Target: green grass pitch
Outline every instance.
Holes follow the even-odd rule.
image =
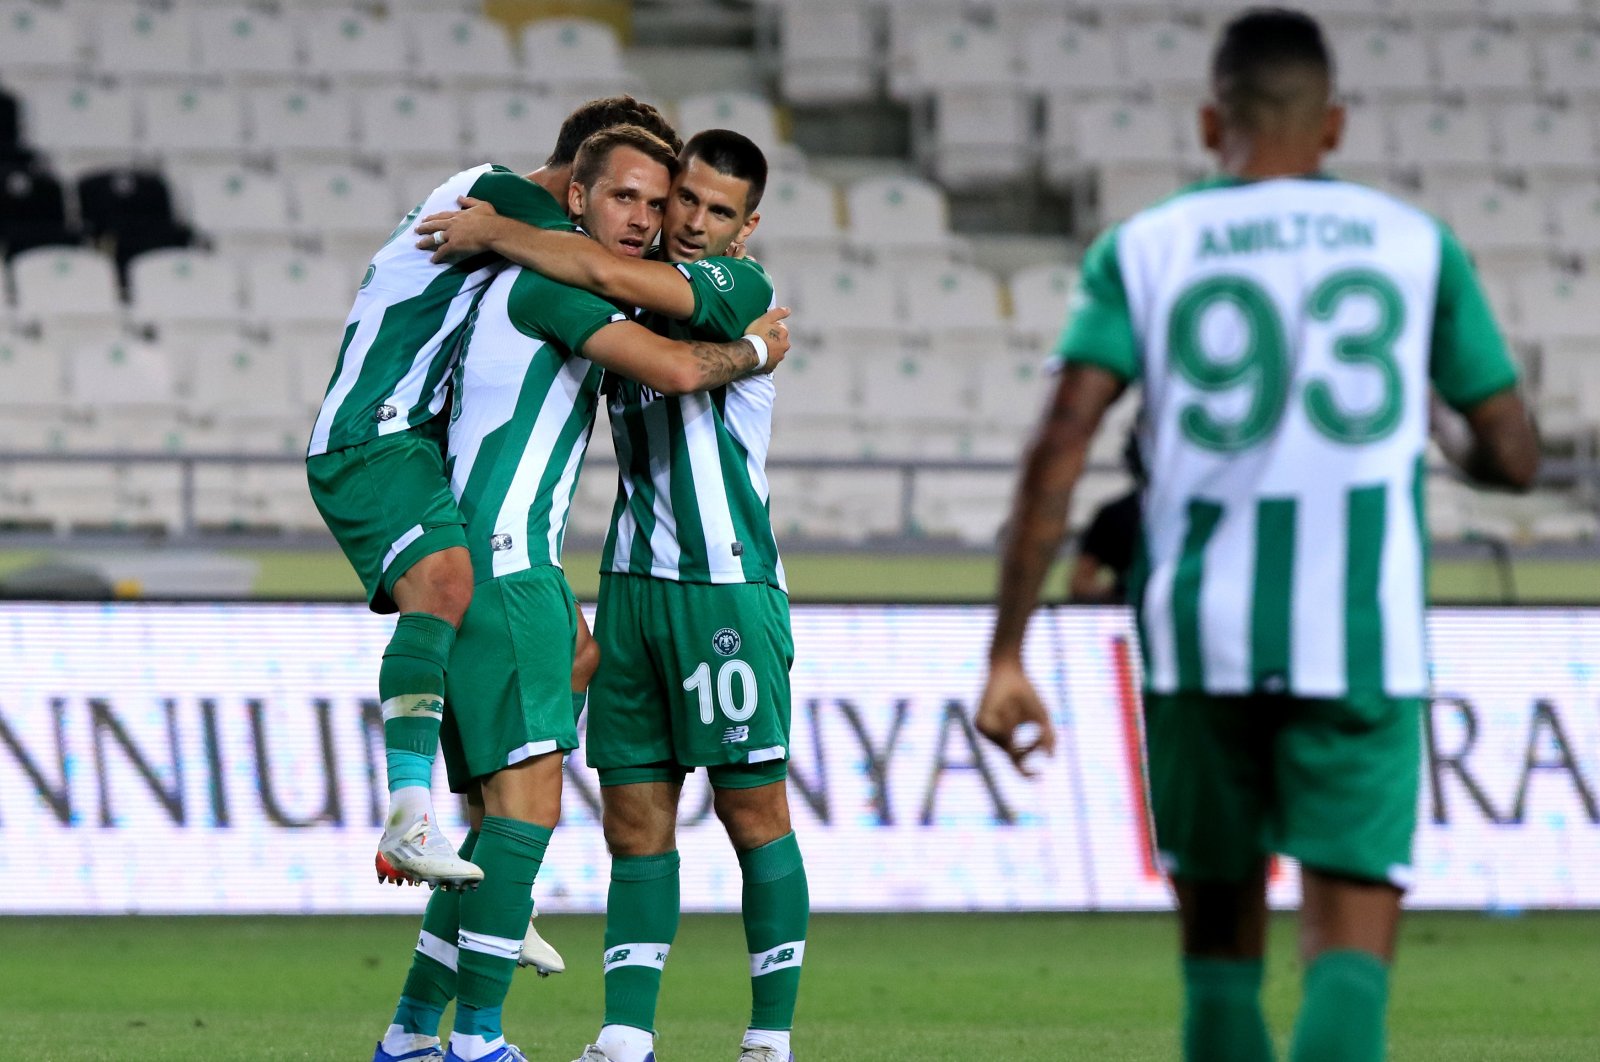
[[[41,1062],[114,1059],[164,1062],[299,1059],[366,1061],[387,1019],[407,964],[416,923],[408,918],[299,918],[0,919],[0,1018],[6,1057]],[[1179,1002],[1172,918],[1160,915],[974,915],[816,916],[810,937],[795,1045],[804,1062],[973,1062],[1001,1058],[1127,1062],[1176,1059]],[[1534,913],[1514,918],[1424,913],[1407,915],[1391,1008],[1391,1058],[1397,1062],[1576,1062],[1600,1058],[1600,1010],[1594,992],[1600,913]],[[666,972],[657,1051],[663,1062],[733,1062],[749,999],[741,924],[732,916],[686,916]],[[600,918],[548,915],[539,926],[569,959],[568,973],[545,980],[520,972],[506,1007],[507,1030],[535,1062],[570,1062],[596,1031],[601,1009]],[[1285,1043],[1299,988],[1291,922],[1281,917],[1274,926],[1266,996],[1271,1026]]]

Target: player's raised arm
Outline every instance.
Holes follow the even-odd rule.
[[[789,350],[789,335],[785,321],[790,309],[778,306],[752,323],[744,338],[730,342],[678,341],[659,336],[635,322],[621,321],[600,328],[584,344],[580,352],[587,359],[666,395],[685,394],[715,389],[748,374],[770,372]]]
[[[618,257],[581,234],[549,232],[501,215],[491,204],[465,197],[460,200],[464,210],[430,215],[417,226],[419,250],[434,249],[433,262],[452,261],[478,253],[492,252],[558,282],[677,319],[687,319],[694,313],[696,302],[691,285],[678,268],[665,262]]]

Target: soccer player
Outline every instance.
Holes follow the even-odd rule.
[[[441,743],[453,791],[467,792],[476,825],[462,849],[485,873],[480,889],[460,897],[436,893],[424,918],[422,936],[393,1022],[375,1052],[374,1061],[439,1058],[438,1019],[453,994],[457,1005],[447,1062],[521,1062],[523,1055],[503,1039],[501,1010],[532,906],[529,894],[559,815],[563,759],[577,745],[576,720],[568,687],[579,610],[560,568],[561,545],[605,370],[614,370],[666,395],[718,387],[750,371],[771,370],[788,349],[782,308],[746,318],[755,335],[725,343],[679,342],[653,334],[605,300],[513,266],[493,279],[473,315],[457,370],[448,451],[449,478],[463,517],[476,584],[450,663]],[[603,253],[639,256],[655,241],[677,159],[670,145],[637,126],[618,126],[595,134],[578,150],[568,207]]]
[[[753,376],[677,398],[624,379],[610,396],[609,415],[622,476],[605,548],[595,632],[601,659],[590,697],[586,760],[600,772],[607,843],[613,857],[605,939],[606,1012],[597,1043],[586,1047],[583,1062],[645,1062],[653,1058],[653,1031],[662,971],[679,921],[679,864],[674,829],[683,779],[695,767],[706,767],[714,792],[714,806],[738,855],[744,883],[742,904],[752,981],[752,1014],[741,1044],[741,1062],[787,1061],[810,907],[805,869],[790,821],[786,791],[792,647],[784,575],[770,523],[765,465],[775,387],[769,376]],[[660,262],[609,257],[569,235],[541,232],[481,208],[424,223],[418,232],[449,231],[446,247],[492,250],[563,281],[645,309],[644,323],[662,336],[720,341],[739,336],[743,322],[773,303],[773,284],[758,263],[725,256],[731,242],[746,241],[756,226],[768,168],[759,147],[735,132],[710,129],[689,139],[666,211]]]
[[[1384,1056],[1388,972],[1410,860],[1418,791],[1420,708],[1428,689],[1424,620],[1426,529],[1421,504],[1431,386],[1472,428],[1464,468],[1482,483],[1526,490],[1536,473],[1537,447],[1511,363],[1462,246],[1433,218],[1384,193],[1324,175],[1321,159],[1338,144],[1345,115],[1332,100],[1333,63],[1317,23],[1299,12],[1255,8],[1227,24],[1214,54],[1200,126],[1223,172],[1113,227],[1090,248],[1059,355],[1063,365],[1052,403],[1025,457],[1002,563],[997,618],[978,727],[1017,762],[1054,746],[1050,720],[1021,663],[1024,628],[1064,529],[1070,493],[1103,410],[1131,382],[1144,386],[1145,523],[1133,591],[1145,672],[1144,725],[1156,843],[1177,895],[1181,933],[1186,1059],[1256,1062],[1274,1057],[1260,1005],[1268,853],[1292,855],[1301,865],[1304,994],[1290,1049],[1293,1060],[1376,1062]]]
[[[365,586],[372,611],[400,614],[379,671],[390,807],[375,863],[381,880],[464,887],[482,877],[477,867],[460,857],[437,829],[429,789],[441,718],[446,662],[472,591],[472,575],[459,512],[444,473],[442,450],[449,382],[459,326],[503,262],[487,256],[448,265],[433,264],[410,249],[410,223],[421,213],[451,206],[459,195],[471,191],[530,224],[571,228],[564,208],[575,152],[591,133],[621,123],[639,124],[674,142],[677,136],[655,108],[624,96],[593,100],[568,115],[545,167],[523,178],[500,166],[482,165],[456,174],[433,191],[396,229],[371,261],[346,324],[340,353],[309,443],[307,469],[312,498]]]

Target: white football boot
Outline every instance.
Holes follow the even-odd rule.
[[[588,1044],[581,1056],[573,1062],[612,1062],[610,1056],[596,1044]],[[653,1051],[646,1062],[653,1062],[654,1056]]]
[[[517,961],[519,967],[532,967],[540,977],[546,977],[552,974],[564,972],[566,968],[564,960],[557,950],[540,936],[534,923],[538,916],[537,909],[532,913]]]
[[[381,839],[375,859],[375,867],[380,882],[391,882],[397,886],[407,882],[463,891],[477,887],[484,874],[477,865],[461,858],[455,849],[432,824],[425,813],[420,818],[391,820]]]
[[[771,1047],[746,1044],[742,1044],[739,1062],[794,1062],[795,1058],[792,1052],[781,1056],[777,1049]]]

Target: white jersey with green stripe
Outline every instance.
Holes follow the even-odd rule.
[[[455,400],[449,434],[447,462],[452,488],[461,506],[476,582],[543,565],[559,566],[567,520],[597,408],[603,371],[580,354],[586,341],[604,325],[628,320],[628,315],[599,297],[558,283],[513,265],[494,278],[472,315],[455,375]]]
[[[667,397],[615,374],[608,383],[608,409],[619,468],[619,490],[601,560],[601,571],[696,583],[766,582],[786,591],[785,577],[771,525],[765,463],[770,444],[775,387],[772,374],[747,376],[714,391]],[[672,339],[724,342],[739,339],[747,326],[775,304],[772,284],[764,269],[754,260],[716,257],[676,266],[694,289],[695,310],[685,322],[647,313],[640,320],[653,330]]]
[[[311,435],[307,457],[338,450],[420,425],[441,411],[448,400],[450,371],[457,349],[458,332],[480,293],[505,263],[497,255],[478,255],[453,265],[432,264],[429,254],[414,248],[413,224],[419,216],[458,208],[457,197],[467,195],[490,201],[498,211],[543,228],[572,228],[560,204],[539,185],[503,167],[486,164],[454,174],[404,217],[370,261],[345,326],[338,359]]]
[[[1326,698],[1364,692],[1414,697],[1428,688],[1424,621],[1427,533],[1421,504],[1430,384],[1460,409],[1516,384],[1515,372],[1464,253],[1452,235],[1430,216],[1380,191],[1323,177],[1247,181],[1218,180],[1201,184],[1136,215],[1102,236],[1088,252],[1059,354],[1065,361],[1096,364],[1145,387],[1141,439],[1149,477],[1143,496],[1143,542],[1134,581],[1147,687],[1156,692],[1277,693]]]

